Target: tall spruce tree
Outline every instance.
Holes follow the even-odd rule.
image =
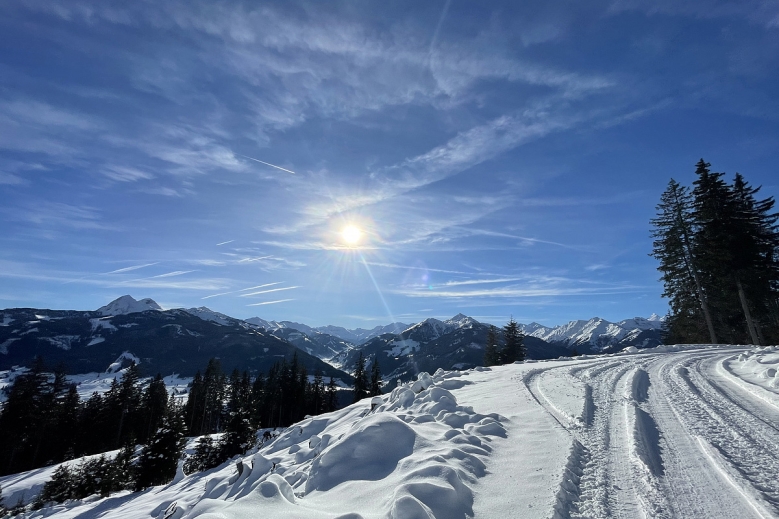
[[[381,373],[378,361],[378,355],[376,355],[373,360],[371,370],[371,375],[368,396],[379,396],[382,394],[381,383]]]
[[[368,396],[368,382],[364,357],[361,350],[359,353],[358,359],[355,365],[354,376],[354,402],[357,402]]]
[[[517,322],[511,317],[509,321],[503,328],[503,347],[500,352],[502,363],[506,364],[518,361],[524,361],[526,356],[523,342],[524,336],[520,330]]]
[[[776,201],[771,197],[759,201],[754,197],[761,189],[751,187],[741,175],[737,173],[731,186],[734,206],[732,226],[733,230],[731,263],[728,268],[736,287],[744,316],[751,339],[754,344],[765,344],[763,328],[773,329],[776,323],[772,317],[772,307],[776,306],[779,284],[779,231],[776,224],[779,214],[772,212]]]
[[[500,364],[500,353],[498,347],[498,333],[497,329],[494,325],[490,325],[487,334],[486,342],[485,346],[484,363],[485,366],[492,366]]]
[[[334,411],[338,409],[338,400],[337,387],[334,378],[330,377],[327,387],[325,399],[325,412],[330,412]]]
[[[774,198],[756,199],[759,188],[752,188],[740,174],[736,174],[732,185],[726,184],[722,173],[712,172],[708,163],[701,159],[696,165],[694,188],[691,193],[672,179],[662,196],[657,215],[653,221],[653,256],[659,260],[665,289],[663,295],[669,298],[670,310],[667,322],[667,340],[671,342],[702,342],[707,334],[709,341],[766,343],[766,337],[779,337],[779,232],[776,225],[779,215],[773,213]]]
[[[181,457],[185,443],[184,433],[185,426],[181,410],[176,405],[175,400],[171,397],[167,411],[160,425],[148,443],[143,449],[139,459],[137,468],[136,489],[140,490],[153,486],[165,484],[171,481],[175,476],[178,462]]]
[[[694,240],[694,224],[692,214],[692,198],[688,189],[671,179],[657,206],[657,216],[650,221],[654,227],[651,235],[654,239],[652,256],[660,262],[658,269],[662,274],[661,278],[664,284],[663,296],[668,298],[671,309],[667,324],[671,342],[702,342],[701,332],[707,331],[710,343],[717,343],[717,337],[708,303],[708,298],[700,278],[700,266],[695,255]],[[699,167],[706,168],[705,162]]]

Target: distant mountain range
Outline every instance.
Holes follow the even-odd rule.
[[[538,338],[550,343],[562,345],[570,349],[576,348],[580,353],[591,352],[617,351],[626,347],[631,346],[642,348],[654,347],[661,343],[661,336],[664,320],[655,314],[647,318],[637,317],[613,323],[596,317],[587,321],[577,320],[555,327],[546,327],[537,323],[533,323],[521,326],[526,335]]]
[[[203,368],[211,357],[219,357],[226,371],[234,367],[265,371],[282,357],[289,359],[295,352],[311,372],[318,371],[347,380],[351,376],[339,370],[352,371],[360,352],[371,362],[378,361],[382,371],[388,378],[407,378],[421,371],[433,372],[437,369],[464,369],[482,364],[488,325],[462,314],[443,321],[431,318],[412,325],[399,322],[367,329],[348,329],[334,325],[315,327],[289,321],[268,321],[258,317],[242,320],[203,307],[165,311],[151,299],[136,300],[130,296],[123,296],[93,312],[26,309],[7,309],[0,312],[0,370],[15,365],[29,365],[37,354],[43,356],[48,363],[64,362],[70,372],[103,371],[126,353],[141,360],[141,368],[146,371],[190,375]],[[579,354],[617,351],[629,346],[642,348],[660,345],[663,319],[654,314],[648,318],[637,317],[613,323],[600,318],[573,321],[551,328],[534,322],[522,326],[529,359],[544,359],[570,355],[575,349]]]
[[[115,368],[116,360],[135,358],[140,360],[139,368],[146,375],[178,373],[183,376],[191,376],[205,367],[211,358],[220,358],[223,369],[228,372],[235,369],[265,372],[282,358],[291,359],[296,352],[300,362],[312,373],[319,372],[348,381],[352,378],[319,358],[256,326],[203,308],[187,310],[176,309],[163,311],[152,299],[136,300],[129,296],[124,296],[95,311],[46,310],[22,308],[0,310],[0,369],[8,369],[15,365],[30,366],[36,356],[41,356],[50,368],[61,364],[70,374],[107,371]]]

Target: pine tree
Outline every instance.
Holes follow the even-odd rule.
[[[357,402],[368,396],[368,385],[367,374],[365,368],[365,359],[361,350],[359,353],[358,359],[355,365],[354,378],[354,402]]]
[[[695,255],[694,238],[694,224],[692,212],[692,199],[688,190],[672,178],[657,207],[657,217],[651,220],[654,227],[652,234],[654,239],[652,256],[660,261],[659,267],[664,285],[663,296],[669,298],[671,311],[667,324],[669,331],[669,338],[675,342],[696,342],[702,340],[701,332],[707,329],[710,342],[717,343],[717,338],[706,292],[701,281],[699,263]],[[698,166],[706,169],[706,162]]]
[[[112,479],[112,484],[111,491],[129,490],[135,488],[136,472],[136,467],[134,463],[135,451],[135,446],[132,440],[122,447],[114,459],[111,465]]]
[[[525,353],[523,341],[524,337],[518,326],[518,323],[511,317],[509,321],[503,328],[503,347],[500,353],[502,363],[507,364],[517,361],[524,361],[525,357]]]
[[[381,385],[381,373],[378,361],[378,355],[375,355],[373,361],[371,371],[371,376],[368,396],[379,396],[382,394]]]
[[[220,443],[220,447],[224,459],[228,459],[238,454],[243,454],[253,447],[256,441],[256,429],[252,426],[251,398],[251,388],[248,373],[244,372],[243,377],[236,369],[230,378],[229,400],[227,410],[225,433]]]
[[[168,399],[168,392],[161,374],[158,373],[149,383],[141,397],[140,422],[141,427],[137,438],[140,443],[146,443],[152,432],[158,428],[167,409]]]
[[[0,414],[0,475],[4,475],[28,470],[36,466],[36,459],[46,428],[47,420],[51,415],[50,408],[51,402],[47,375],[45,374],[42,360],[38,357],[30,371],[17,377],[8,392],[8,397]]]
[[[185,426],[182,414],[171,397],[167,411],[159,428],[155,432],[150,441],[143,449],[138,462],[136,485],[136,491],[152,486],[161,485],[169,482],[174,478],[177,468],[178,461],[182,454],[185,443],[184,434]]]
[[[53,473],[51,479],[45,482],[41,491],[38,495],[33,507],[39,509],[49,503],[60,503],[73,498],[74,494],[75,480],[75,475],[66,464],[61,464]]]
[[[329,381],[327,387],[325,402],[325,412],[330,412],[334,411],[338,409],[338,400],[337,387],[335,381],[335,379],[331,376]]]
[[[204,471],[217,466],[222,462],[221,457],[220,450],[211,437],[206,435],[199,438],[192,455],[187,457],[183,468],[186,474],[191,474]]]
[[[500,353],[498,349],[498,344],[497,329],[494,325],[490,325],[487,333],[487,337],[485,346],[484,365],[487,366],[492,366],[500,364]]]
[[[727,267],[735,283],[748,331],[753,344],[764,344],[763,329],[768,326],[770,335],[778,321],[772,319],[779,291],[779,230],[776,224],[779,214],[772,213],[775,202],[772,197],[757,201],[755,196],[761,188],[752,188],[741,175],[736,173],[731,189],[732,189],[734,210],[731,225],[733,236],[731,262]]]

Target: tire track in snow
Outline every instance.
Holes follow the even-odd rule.
[[[701,436],[708,440],[738,472],[758,490],[771,505],[774,512],[779,514],[779,483],[776,479],[779,472],[779,459],[776,452],[779,447],[779,429],[765,422],[747,410],[738,402],[733,400],[700,372],[701,358],[691,360],[688,365],[689,381],[700,390],[702,407],[710,417]],[[727,427],[728,433],[723,432]]]
[[[625,462],[629,456],[628,424],[623,395],[630,382],[625,376],[635,367],[634,361],[604,362],[582,367],[559,367],[560,373],[555,373],[548,370],[533,372],[523,380],[535,399],[573,435],[572,447],[559,489],[554,518],[616,517],[621,518],[643,517],[641,510],[651,499],[637,495],[644,490],[637,488],[631,466]],[[547,397],[539,385],[542,376],[574,376],[585,383],[582,422],[573,422],[562,416],[558,406]]]
[[[664,443],[664,461],[666,465],[666,473],[663,483],[667,492],[675,497],[671,502],[675,517],[743,517],[745,512],[752,517],[762,517],[753,510],[773,506],[758,493],[754,495],[741,491],[738,487],[764,487],[764,479],[778,473],[763,463],[750,479],[748,472],[736,466],[734,460],[743,458],[742,462],[753,463],[755,448],[763,450],[764,446],[754,444],[744,432],[755,433],[755,428],[747,417],[749,413],[736,405],[727,405],[727,400],[708,383],[698,370],[702,359],[720,356],[722,351],[709,354],[680,354],[657,358],[652,368],[658,390],[650,394],[649,402],[662,433],[674,441]],[[732,476],[724,477],[722,467],[704,448],[709,444],[733,470]],[[733,477],[740,481],[734,486]]]

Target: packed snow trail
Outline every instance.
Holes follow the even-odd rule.
[[[660,518],[779,517],[779,406],[770,405],[777,392],[752,385],[722,366],[743,354],[746,348],[722,347],[663,353],[628,354],[565,362],[536,363],[520,368],[525,388],[571,437],[572,447],[560,484],[553,517],[570,518],[596,517],[609,518],[655,517]]]
[[[253,453],[205,473],[177,477],[172,484],[143,491],[65,503],[31,513],[29,517],[160,519],[240,519],[253,517],[358,519],[577,518],[779,518],[779,348],[720,346],[662,346],[654,349],[469,370],[423,374],[372,403],[369,399],[339,411],[307,419],[285,430],[277,439]],[[0,479],[6,502],[32,498],[55,467]]]

